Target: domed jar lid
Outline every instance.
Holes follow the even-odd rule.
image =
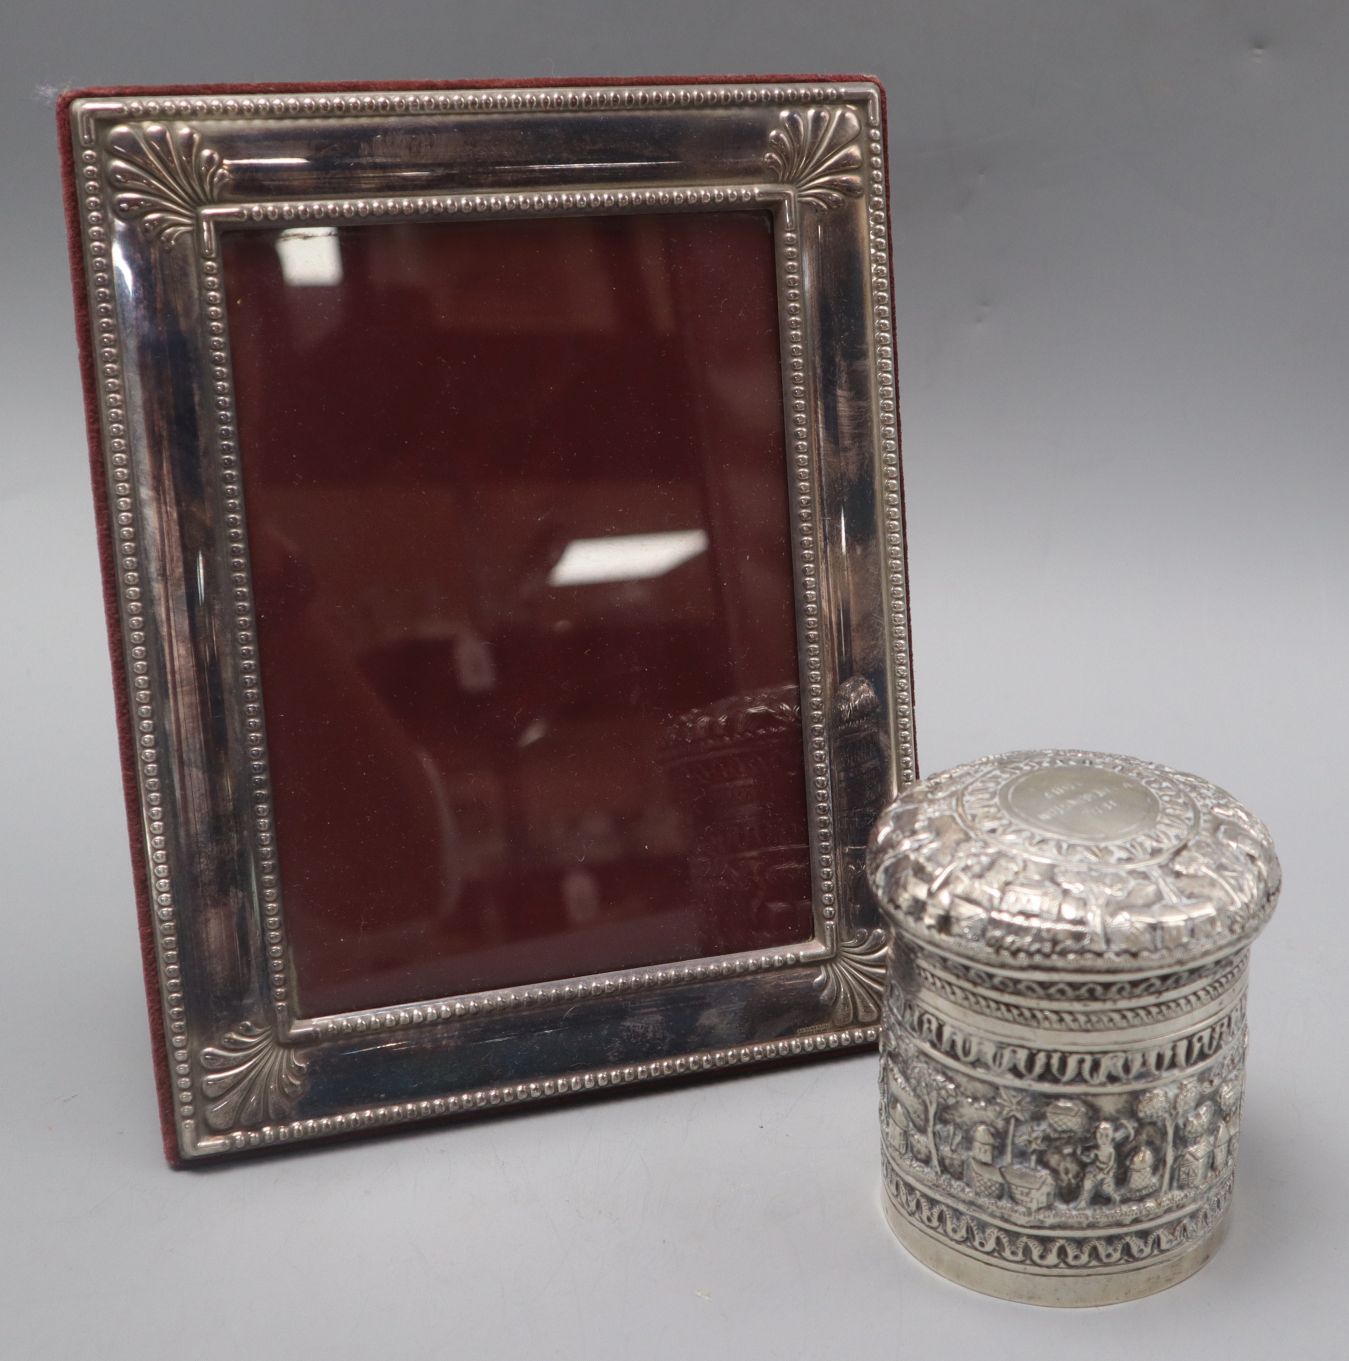
[[[1250,944],[1276,904],[1282,877],[1270,834],[1261,822],[1225,791],[1204,780],[1160,765],[1120,756],[1071,749],[1010,752],[959,766],[909,787],[882,815],[873,833],[868,858],[870,884],[893,927],[920,944],[982,964],[1040,970],[1155,972],[1223,956]]]

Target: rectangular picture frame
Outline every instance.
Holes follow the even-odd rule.
[[[896,789],[916,777],[882,89],[865,76],[615,82],[73,92],[61,102],[75,283],[125,777],[166,1151],[175,1164],[869,1045],[876,1041],[886,941],[860,867],[871,822]],[[349,226],[744,210],[772,214],[813,928],[809,937],[766,948],[311,1016],[298,1007],[278,863],[286,856],[284,829],[275,825],[242,472],[221,253],[223,234],[308,224]]]

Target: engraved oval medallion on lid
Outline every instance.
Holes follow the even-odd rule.
[[[1011,753],[963,768],[968,776],[957,798],[957,813],[970,831],[1024,854],[1051,860],[1121,866],[1139,865],[1168,855],[1194,832],[1197,809],[1174,772],[1155,764],[1103,753],[1054,750]]]
[[[1033,768],[1011,778],[998,793],[1004,808],[1029,829],[1074,840],[1099,843],[1125,840],[1155,826],[1161,812],[1161,802],[1140,780],[1110,769],[1088,766]]]

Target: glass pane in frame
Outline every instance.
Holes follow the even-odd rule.
[[[221,241],[281,877],[300,1014],[324,1014],[789,944],[812,935],[811,901],[772,216],[754,210],[223,231]]]

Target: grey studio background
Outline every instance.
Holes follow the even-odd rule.
[[[1349,464],[1349,9],[1335,3],[1124,2],[729,4],[700,0],[643,8],[577,0],[351,3],[53,0],[9,5],[0,19],[3,316],[3,853],[4,952],[0,952],[0,1353],[10,1357],[914,1357],[1342,1357],[1347,1195],[1344,892]],[[983,752],[1041,743],[1117,749],[1202,772],[1250,803],[1273,827],[1287,871],[1283,906],[1255,951],[1250,1081],[1235,1225],[1215,1263],[1179,1289],[1104,1313],[1035,1311],[962,1292],[910,1262],[879,1217],[874,1059],[863,1057],[175,1175],[161,1161],[114,733],[51,109],[42,87],[86,84],[871,70],[889,86],[900,370],[909,512],[920,760],[929,772]]]

